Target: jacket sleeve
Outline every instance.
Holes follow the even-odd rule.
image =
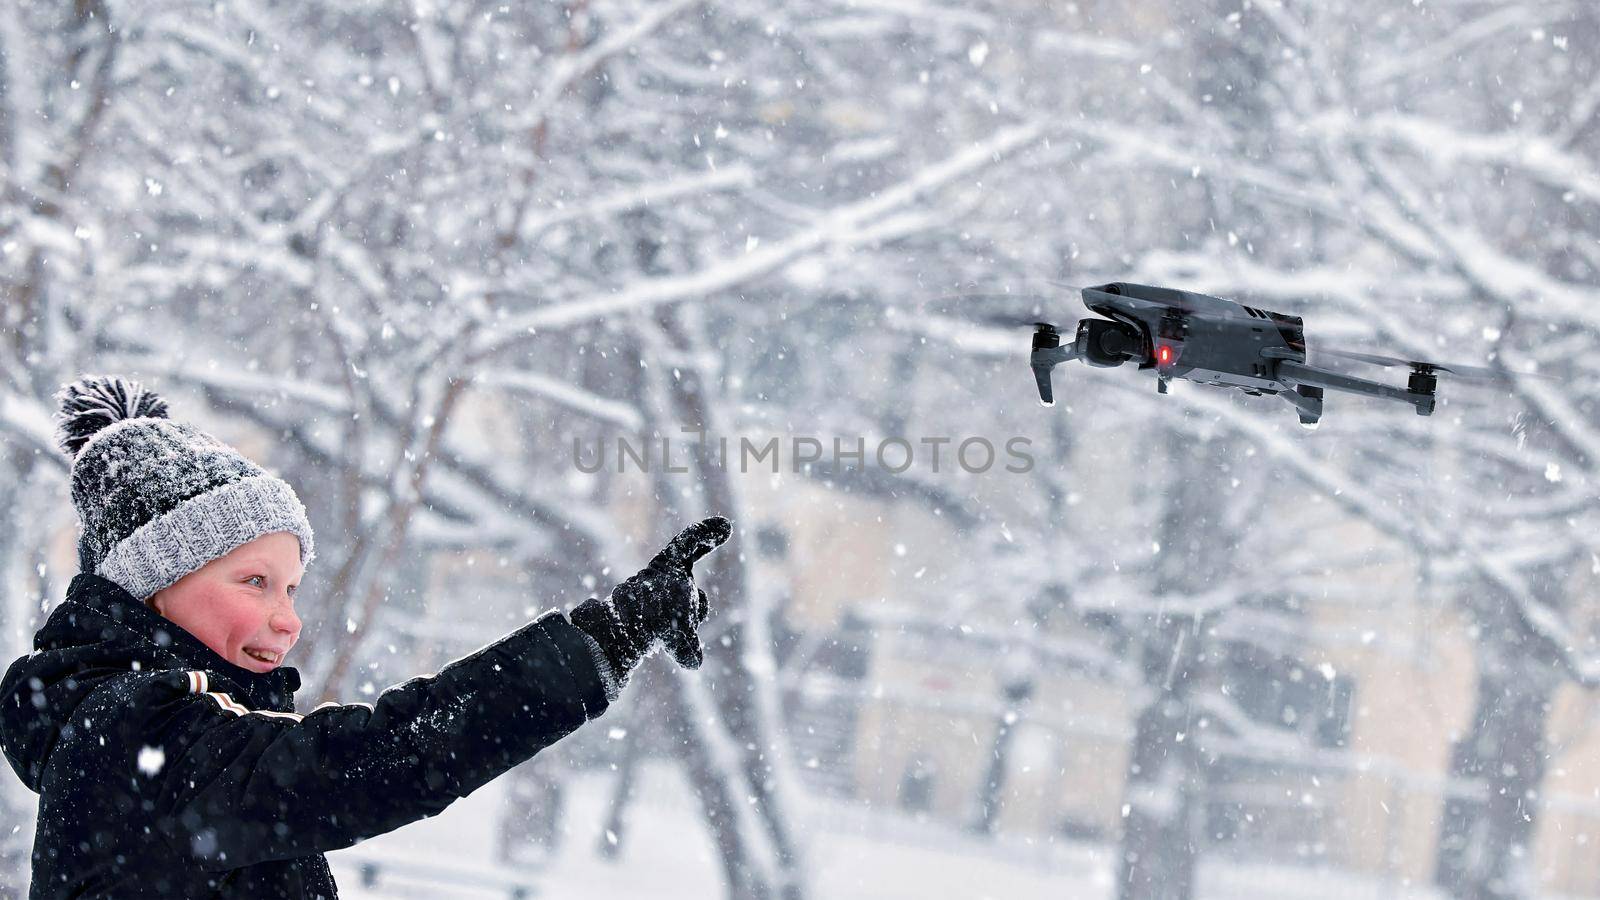
[[[429,676],[416,678],[383,692],[373,704],[327,704],[305,715],[249,710],[229,695],[210,690],[204,672],[174,672],[152,681],[150,701],[135,704],[138,734],[128,744],[140,757],[135,778],[145,805],[179,850],[205,869],[222,870],[338,849],[434,814],[598,716],[608,706],[604,686],[582,632],[553,612]]]

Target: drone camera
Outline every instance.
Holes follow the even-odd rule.
[[[1107,320],[1085,319],[1082,323],[1085,352],[1084,357],[1089,364],[1099,367],[1115,367],[1131,359],[1143,359],[1145,355],[1143,337],[1137,329],[1124,323]]]

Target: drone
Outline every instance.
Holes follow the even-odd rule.
[[[1082,288],[1082,295],[1087,308],[1105,318],[1082,318],[1070,343],[1063,343],[1061,332],[1052,324],[1035,321],[1030,361],[1042,405],[1054,405],[1051,369],[1074,358],[1096,367],[1115,367],[1130,362],[1155,371],[1158,392],[1165,394],[1172,378],[1236,389],[1253,396],[1278,395],[1294,406],[1302,426],[1315,427],[1324,412],[1324,390],[1342,391],[1408,403],[1423,417],[1434,412],[1439,374],[1491,378],[1503,374],[1489,369],[1319,348],[1316,353],[1381,366],[1409,367],[1410,373],[1405,389],[1309,365],[1302,318],[1244,305],[1227,299],[1171,288],[1120,282]]]

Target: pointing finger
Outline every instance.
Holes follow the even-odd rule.
[[[650,563],[650,567],[661,568],[680,566],[687,570],[708,553],[726,541],[731,534],[731,522],[723,516],[712,516],[691,525],[681,531],[668,544]]]

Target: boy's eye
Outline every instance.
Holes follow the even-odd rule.
[[[247,581],[254,584],[259,587],[265,587],[265,576],[255,575],[257,576],[250,576]]]

